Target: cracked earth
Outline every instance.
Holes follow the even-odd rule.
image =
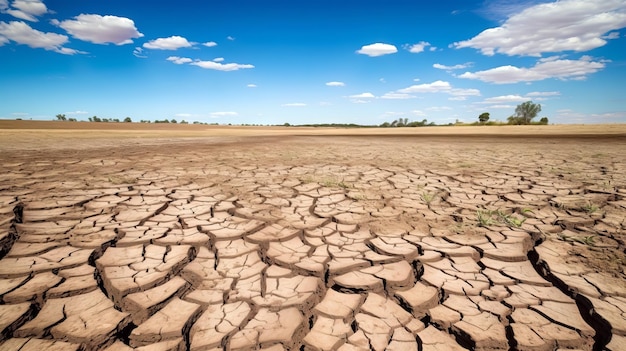
[[[76,149],[5,150],[0,156],[0,350],[425,350],[626,350],[626,250],[626,142],[625,138],[367,137],[316,137],[310,136],[202,142],[198,140],[129,145],[101,144],[83,140]]]

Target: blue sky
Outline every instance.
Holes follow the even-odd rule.
[[[505,120],[520,102],[531,100],[542,105],[540,117],[547,116],[551,123],[626,123],[626,100],[623,86],[626,81],[626,0],[562,0],[557,2],[536,0],[362,1],[312,0],[152,1],[104,0],[0,0],[0,118],[49,119],[60,113],[82,120],[95,115],[103,118],[172,119],[224,124],[341,123],[378,124],[398,118],[439,122],[475,121],[480,113],[489,111],[492,120]]]

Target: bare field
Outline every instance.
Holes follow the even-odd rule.
[[[623,126],[449,127],[380,129],[260,128],[52,122],[0,121],[0,350],[60,349],[67,350],[498,350],[626,350],[626,245],[626,132]]]

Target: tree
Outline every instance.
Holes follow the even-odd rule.
[[[177,122],[175,119],[171,119],[171,121],[170,122],[174,124],[178,123]]]
[[[541,118],[539,123],[543,125],[547,125],[548,123],[549,122],[547,117],[543,117]]]
[[[480,114],[478,118],[480,122],[480,123],[484,123],[488,121],[490,116],[491,115],[487,112],[483,112],[485,113]]]
[[[519,119],[520,124],[530,124],[533,118],[535,118],[541,110],[541,104],[536,104],[531,101],[528,101],[518,105],[515,110],[515,114],[512,117]]]
[[[131,123],[132,121],[133,120],[129,117],[126,117],[123,121],[126,123]]]
[[[62,121],[66,121],[66,117],[65,114],[57,114],[56,116],[57,120]]]

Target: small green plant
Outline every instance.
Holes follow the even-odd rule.
[[[423,191],[419,198],[428,205],[432,204],[430,203],[435,200],[437,196],[437,194],[438,193],[434,192]]]
[[[526,220],[526,217],[519,218],[511,214],[507,214],[499,210],[494,211],[488,210],[477,210],[477,220],[479,226],[484,227],[493,225],[498,224],[502,224],[513,227],[521,227]],[[522,214],[529,211],[531,210],[522,210]]]
[[[484,211],[478,210],[477,213],[477,220],[480,227],[485,227],[490,226],[494,224],[493,215],[493,211]]]
[[[583,211],[584,210],[589,214],[591,214],[595,212],[599,209],[599,206],[591,202],[589,202],[582,206]]]
[[[567,242],[576,242],[589,246],[595,246],[595,242],[596,236],[594,235],[585,236],[581,237],[570,236],[559,232],[558,236],[559,240]]]

